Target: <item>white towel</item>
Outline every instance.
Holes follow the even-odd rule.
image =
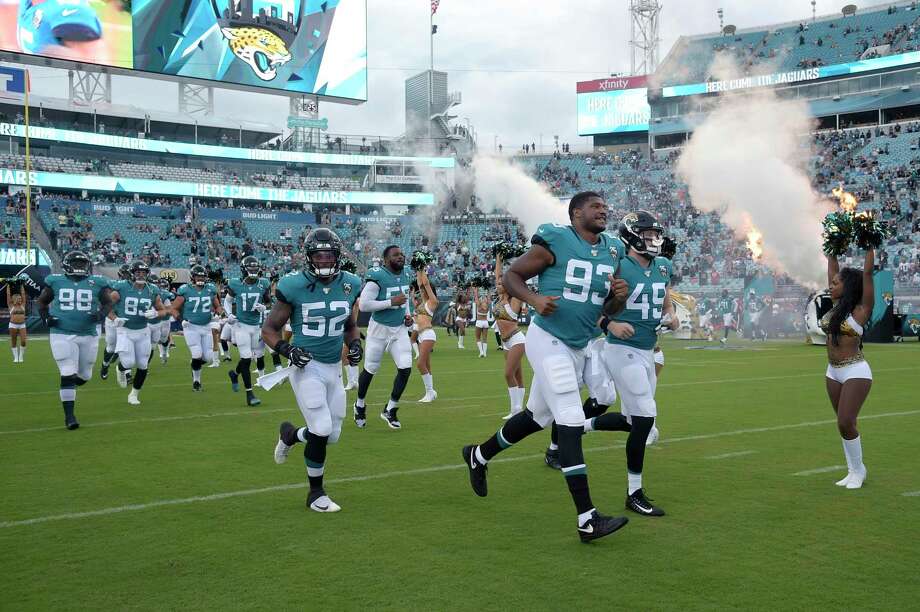
[[[256,385],[264,389],[268,390],[281,383],[289,377],[297,367],[292,365],[276,371],[271,372],[257,378]]]

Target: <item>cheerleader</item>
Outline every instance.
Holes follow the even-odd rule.
[[[414,313],[415,323],[418,327],[417,336],[419,351],[416,365],[421,375],[425,389],[425,394],[418,403],[429,403],[437,399],[437,393],[434,389],[431,366],[431,356],[436,340],[436,335],[433,327],[432,320],[438,305],[437,297],[424,270],[417,270],[414,290]]]
[[[523,410],[525,391],[522,365],[525,337],[519,326],[519,319],[522,309],[527,306],[520,300],[509,296],[503,287],[502,278],[502,257],[501,253],[496,253],[495,274],[497,297],[494,314],[501,338],[505,361],[504,375],[508,388],[510,403],[510,413],[504,417],[506,420]]]
[[[874,249],[867,249],[863,270],[846,267],[841,270],[836,256],[828,255],[828,272],[829,290],[834,307],[821,318],[819,325],[827,336],[827,347],[829,364],[826,371],[826,387],[833,408],[837,416],[837,423],[849,473],[835,485],[853,489],[861,488],[868,474],[862,456],[861,440],[857,427],[858,414],[870,390],[872,382],[872,372],[862,352],[862,335],[869,324],[874,305],[874,286],[873,281]]]
[[[13,356],[13,363],[23,363],[27,340],[26,315],[26,293],[25,286],[20,283],[18,293],[12,293],[10,284],[6,284],[6,298],[9,311],[9,323],[8,327],[11,343],[11,348]]]
[[[456,306],[456,315],[455,319],[456,333],[458,340],[458,349],[464,349],[465,330],[470,314],[471,306],[468,295],[465,290],[461,289],[458,293],[455,300]]]

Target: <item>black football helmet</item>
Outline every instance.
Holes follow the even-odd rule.
[[[327,228],[317,228],[309,233],[305,240],[306,267],[308,272],[318,278],[331,278],[340,272],[342,244],[340,239],[334,232]],[[334,262],[332,267],[317,267],[313,261],[313,255],[323,251],[329,251],[334,255]]]
[[[137,260],[131,264],[131,273],[132,279],[136,282],[148,282],[148,276],[151,272],[148,264],[141,260]]]
[[[158,285],[161,289],[168,290],[172,287],[169,279],[165,277],[160,277],[157,282]]]
[[[203,287],[208,281],[208,274],[204,266],[196,265],[190,269],[190,277],[192,284],[198,287]]]
[[[640,254],[650,259],[660,255],[664,240],[663,236],[664,228],[653,214],[643,210],[629,213],[624,217],[619,226],[619,236],[627,245],[634,249]],[[643,238],[642,233],[650,230],[656,232],[656,236],[652,238]]]
[[[156,274],[150,273],[147,277],[147,282],[152,285],[157,286],[159,283],[159,278]]]
[[[126,263],[120,266],[118,273],[118,278],[121,280],[131,280],[132,275],[131,272],[131,266]]]
[[[259,261],[256,257],[250,255],[245,257],[241,260],[240,267],[242,278],[243,280],[250,279],[256,279],[261,275],[262,269],[261,263]]]
[[[88,256],[82,251],[71,251],[66,254],[62,261],[62,265],[65,275],[83,277],[88,276],[92,274],[92,262]]]

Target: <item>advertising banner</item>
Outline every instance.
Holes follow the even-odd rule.
[[[647,77],[638,77],[601,79],[577,83],[577,110],[578,132],[581,136],[599,134],[648,131],[651,112],[647,97]]]

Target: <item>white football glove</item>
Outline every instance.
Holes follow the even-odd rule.
[[[666,334],[672,331],[670,325],[673,319],[672,315],[668,313],[663,315],[658,326],[656,328],[656,333]]]
[[[127,319],[125,318],[116,317],[114,320],[115,327],[123,327],[127,321]]]
[[[262,314],[266,312],[267,308],[265,305],[260,302],[257,302],[253,308],[253,310],[254,310],[259,313]]]
[[[147,319],[150,320],[154,319],[158,317],[158,313],[157,312],[154,308],[151,308],[143,312],[143,316]]]
[[[231,314],[229,314],[226,320],[226,323],[231,326],[237,325],[238,321],[238,320],[235,315]]]
[[[183,329],[185,329],[189,326],[189,322],[188,321],[183,319],[181,322],[181,325]]]

